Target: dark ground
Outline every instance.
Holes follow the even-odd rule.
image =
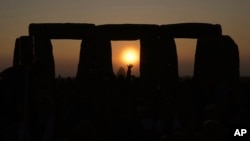
[[[43,140],[41,141],[50,140],[66,141],[81,140],[105,140],[110,141],[115,140],[160,141],[177,141],[181,140],[192,141],[227,140],[232,137],[234,128],[240,128],[249,125],[250,114],[249,109],[250,77],[241,77],[237,89],[232,92],[230,88],[222,86],[220,87],[203,89],[199,91],[193,86],[192,79],[188,77],[184,78],[180,78],[177,90],[169,90],[157,85],[146,84],[138,78],[134,78],[129,80],[121,77],[114,80],[104,80],[82,82],[81,84],[77,83],[74,78],[57,78],[52,85],[45,82],[38,82],[42,85],[28,84],[33,87],[27,88],[23,81],[16,79],[8,81],[1,79],[1,133],[1,140]]]

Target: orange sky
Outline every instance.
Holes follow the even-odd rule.
[[[134,41],[112,41],[112,61],[114,65],[113,64],[113,69],[115,73],[115,75],[120,67],[126,68],[124,69],[127,70],[127,65],[129,64],[133,64],[132,73],[134,75],[139,76],[139,65],[140,45],[140,41],[138,40]],[[129,62],[124,58],[126,54],[126,53],[130,53],[127,51],[131,51],[133,52],[138,56],[134,56],[136,57],[136,60],[133,62]]]
[[[241,75],[250,76],[250,25],[250,20],[249,16],[250,10],[250,0],[242,0],[238,1],[234,0],[211,0],[207,1],[193,0],[186,1],[176,0],[104,0],[47,0],[39,1],[25,0],[21,1],[17,0],[1,0],[0,5],[0,71],[12,65],[13,52],[15,40],[17,37],[28,34],[28,25],[31,23],[93,23],[97,25],[104,24],[120,24],[124,23],[153,24],[167,24],[189,22],[197,22],[217,24],[222,24],[223,35],[230,35],[239,46],[240,54],[240,67]],[[53,40],[55,61],[56,65],[56,73],[65,76],[75,76],[78,60],[80,48],[80,40]],[[176,42],[178,54],[179,66],[180,75],[192,75],[195,48],[196,44],[196,40],[177,39]],[[139,49],[138,42],[112,42],[113,59],[119,57],[119,54],[123,47],[132,45]],[[120,62],[113,61],[114,70],[120,67],[127,67]],[[135,74],[139,69],[137,65],[133,70]]]

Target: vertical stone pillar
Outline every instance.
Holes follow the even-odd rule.
[[[198,82],[211,83],[226,83],[226,84],[238,82],[239,76],[239,54],[238,47],[232,39],[228,36],[220,36],[222,37],[208,38],[202,38],[198,39],[197,44],[195,59],[194,74],[194,81]]]
[[[32,36],[22,36],[22,38],[21,36],[19,40],[20,50],[20,57],[21,65],[26,66],[32,66],[33,64],[34,58],[33,58],[34,56],[33,51],[34,47],[34,43],[33,38]]]
[[[214,103],[219,107],[219,115],[222,119],[226,117],[232,113],[228,109],[228,103],[238,95],[239,68],[239,53],[238,48],[234,41],[228,36],[219,36],[221,37],[200,38],[198,39],[195,57],[195,62],[193,80],[193,93],[196,98],[196,100],[198,111],[202,117],[205,108],[208,103]]]
[[[176,47],[175,42],[173,38],[172,38],[153,37],[155,38],[144,38],[140,40],[141,42],[141,47],[140,64],[141,78],[152,79],[158,79],[161,81],[170,81],[171,84],[173,84],[173,81],[178,81],[178,63]]]
[[[110,79],[114,78],[114,76],[112,66],[112,56],[111,43],[110,41],[106,39],[102,39],[93,37],[94,38],[87,38],[82,41],[81,47],[80,56],[77,74],[77,79],[81,81],[84,80],[93,79],[97,79],[97,77],[105,77]]]
[[[55,76],[55,69],[53,53],[52,46],[50,39],[43,37],[36,37],[34,38],[35,50],[35,64],[38,77],[45,80],[54,80]]]
[[[13,66],[19,66],[20,64],[20,38],[17,38],[15,42],[14,54],[13,59]]]
[[[103,38],[104,39],[98,38],[95,43],[96,43],[95,50],[95,57],[97,69],[99,73],[101,76],[109,79],[113,79],[115,77],[113,72],[112,61],[112,54],[111,41],[107,39]]]
[[[145,99],[149,100],[155,104],[158,103],[158,96],[159,96],[156,92],[157,86],[158,72],[156,71],[158,63],[157,56],[158,41],[158,37],[144,37],[140,39],[140,76],[141,84],[140,84],[142,88],[141,91],[142,92]]]
[[[156,37],[145,37],[140,39],[140,76],[143,81],[151,81],[153,80],[155,75],[156,75],[155,69],[158,63],[157,60],[157,54],[158,38]]]
[[[95,75],[97,70],[96,69],[96,64],[94,54],[94,40],[92,39],[86,39],[82,40],[80,52],[78,68],[77,72],[77,76],[76,77],[77,81],[79,81],[91,79],[91,77],[95,77],[93,76]]]
[[[158,54],[157,64],[158,62],[158,71],[160,75],[160,83],[161,81],[162,85],[167,85],[163,87],[166,87],[170,89],[174,89],[177,87],[178,83],[179,76],[178,73],[178,60],[176,46],[174,39],[175,38],[164,37],[160,37],[159,40],[159,45],[157,54]]]
[[[239,73],[239,53],[238,48],[234,41],[228,36],[220,36],[222,37],[206,38],[202,38],[198,39],[197,44],[195,59],[194,73],[193,77],[193,81],[194,93],[199,100],[201,105],[208,99],[215,99],[218,97],[225,99],[229,98],[235,94],[237,94],[238,89]]]
[[[33,37],[29,36],[21,36],[21,37],[16,39],[14,51],[13,66],[20,66],[18,65],[31,66],[33,63],[34,59],[34,55],[33,52],[34,54],[33,48],[34,50],[34,42]]]
[[[154,111],[156,111],[159,109],[159,105],[161,105],[163,101],[161,100],[163,99],[167,96],[173,96],[176,94],[176,90],[178,79],[178,71],[177,54],[176,49],[175,42],[173,38],[165,38],[154,36],[156,37],[151,37],[143,38],[139,41],[141,42],[140,63],[141,78],[143,82],[143,93],[144,91],[146,98],[148,95],[151,101],[152,99]],[[158,117],[157,113],[153,113],[154,117],[156,118]]]

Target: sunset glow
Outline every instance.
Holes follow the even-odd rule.
[[[132,73],[134,75],[139,77],[140,75],[140,71],[139,67],[140,61],[140,42],[139,40],[136,40],[132,41],[113,41],[111,42],[112,46],[112,60],[113,70],[116,75],[117,72],[121,67],[125,69],[125,70],[127,69],[127,65],[132,64],[133,64]]]
[[[133,49],[127,48],[129,49],[127,49],[124,51],[123,52],[122,59],[124,63],[128,64],[132,64],[137,63],[139,59],[139,55],[137,51]]]
[[[1,19],[0,28],[0,72],[11,66],[12,66],[13,54],[15,44],[15,40],[21,36],[28,35],[29,23],[90,23],[97,26],[107,24],[151,24],[160,25],[182,23],[203,23],[220,24],[222,27],[223,35],[230,35],[239,47],[240,67],[240,76],[250,76],[250,47],[249,40],[250,34],[249,29],[250,20],[249,16],[250,10],[250,0],[234,1],[214,1],[216,0],[204,1],[193,0],[185,1],[167,1],[161,0],[147,1],[135,0],[119,1],[113,0],[103,1],[99,0],[69,1],[65,0],[57,1],[36,1],[28,0],[24,1],[16,0],[1,0],[0,9],[0,15]],[[53,42],[53,51],[55,59],[56,74],[64,76],[75,76],[79,60],[80,48],[81,40],[75,42],[70,40],[58,41]],[[125,38],[121,40],[112,41],[112,63],[115,74],[120,67],[127,68],[127,63],[133,63],[132,73],[139,75],[140,71],[140,43],[139,38],[136,40],[127,40]],[[179,71],[180,75],[192,75],[195,55],[196,41],[192,40],[184,40],[180,39],[176,43],[178,49]],[[131,55],[124,57],[125,52],[130,48],[136,50],[134,57]],[[121,32],[118,38],[128,36]]]

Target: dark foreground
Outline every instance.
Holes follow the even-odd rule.
[[[200,88],[193,88],[192,78],[180,78],[178,89],[169,91],[159,86],[145,85],[144,82],[137,78],[126,79],[121,77],[111,81],[107,80],[90,81],[79,84],[73,78],[57,78],[53,84],[48,84],[44,82],[38,82],[43,85],[30,84],[26,85],[17,79],[1,80],[0,90],[1,98],[1,133],[0,140],[37,141],[82,141],[86,140],[95,141],[127,141],[131,140],[142,141],[207,141],[228,140],[232,139],[235,132],[235,128],[248,128],[250,116],[249,107],[250,81],[250,77],[241,77],[238,88],[232,93],[229,88],[221,86],[211,89],[206,87]],[[235,138],[238,140],[243,138]]]

